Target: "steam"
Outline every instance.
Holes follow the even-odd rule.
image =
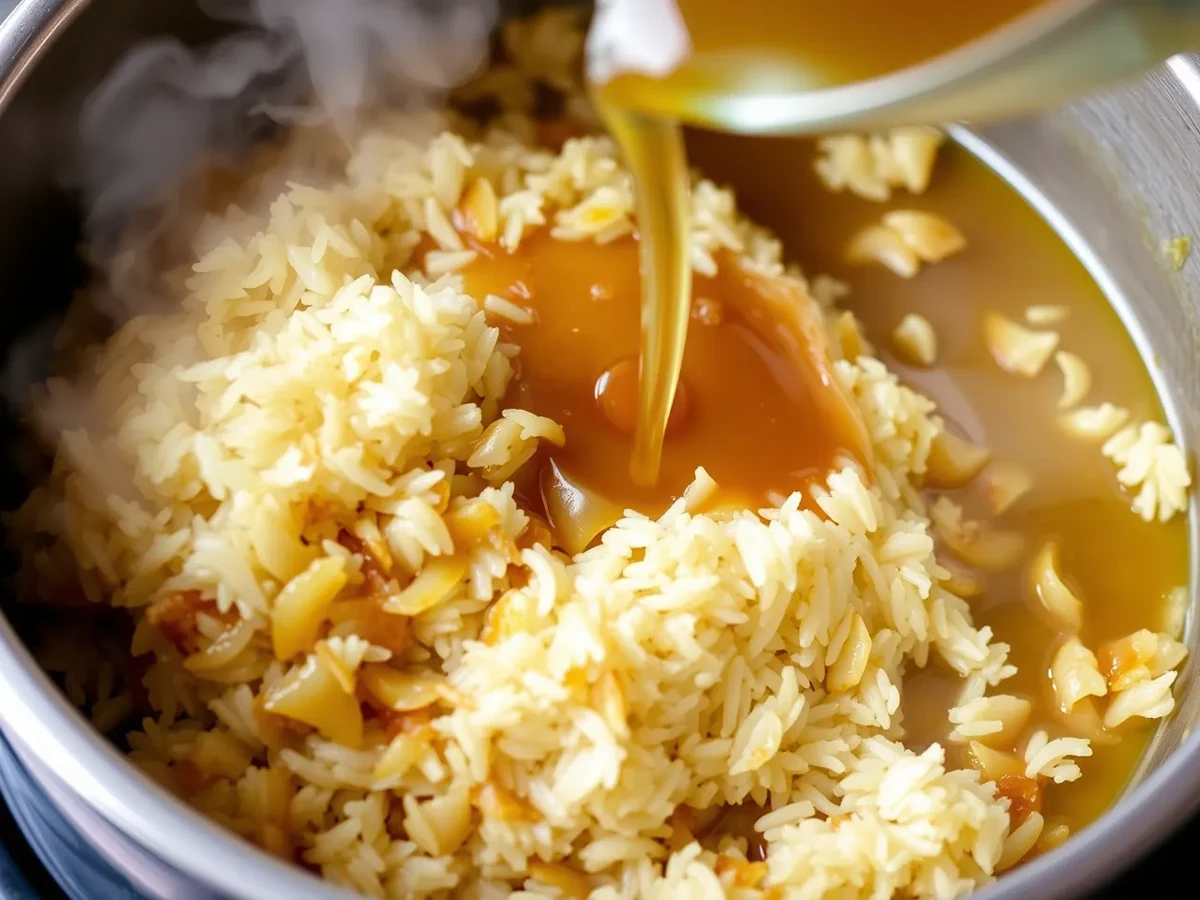
[[[451,87],[472,75],[486,59],[489,37],[497,17],[496,0],[200,0],[204,11],[238,29],[231,36],[198,51],[172,38],[157,38],[132,49],[88,98],[80,122],[80,140],[75,173],[85,202],[88,243],[102,260],[112,251],[132,215],[165,198],[200,161],[239,159],[277,125],[329,125],[348,142],[365,116],[382,107],[433,107]]]
[[[173,38],[154,38],[134,47],[87,97],[80,118],[76,151],[64,181],[81,196],[85,214],[85,254],[102,280],[89,291],[89,301],[111,328],[165,300],[155,296],[158,238],[167,233],[186,233],[202,211],[184,189],[197,168],[211,163],[244,164],[253,149],[283,129],[320,127],[345,145],[379,109],[413,111],[438,107],[450,88],[472,76],[487,60],[490,36],[498,18],[497,0],[197,0],[204,12],[230,26],[230,35],[208,46],[195,49]],[[45,380],[50,359],[61,345],[60,322],[44,323],[14,344],[0,373],[0,392],[51,447],[69,430],[88,427],[91,386],[86,378],[57,380],[53,396],[42,391],[31,405],[31,389]],[[294,153],[268,157],[272,171],[257,173],[264,188],[299,174]]]

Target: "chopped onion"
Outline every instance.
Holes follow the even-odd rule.
[[[1035,594],[1039,600],[1039,607],[1054,627],[1069,635],[1078,633],[1082,624],[1082,603],[1065,583],[1058,569],[1058,546],[1053,542],[1046,542],[1038,552],[1031,565],[1030,577]]]
[[[997,313],[989,312],[984,317],[984,336],[988,349],[996,363],[1007,372],[1026,377],[1034,377],[1041,371],[1057,348],[1060,336],[1054,331],[1039,331],[1027,328]]]
[[[272,642],[276,659],[285,660],[312,648],[330,605],[347,581],[343,558],[332,556],[317,559],[285,585],[275,599],[272,614]]]
[[[447,600],[464,579],[468,570],[468,557],[462,553],[449,556],[435,557],[424,566],[411,583],[398,594],[384,602],[384,608],[387,612],[413,616],[426,612]]]
[[[926,482],[930,487],[951,489],[963,487],[977,476],[988,463],[992,452],[987,448],[973,443],[944,430],[933,439],[927,461]]]
[[[1078,405],[1084,398],[1090,389],[1091,383],[1091,375],[1090,370],[1084,361],[1076,355],[1065,351],[1060,351],[1055,354],[1055,360],[1063,376],[1064,387],[1058,403],[1058,409],[1063,410],[1070,409]]]
[[[1022,497],[1033,488],[1033,477],[1023,468],[1013,463],[1005,461],[997,461],[990,466],[984,477],[984,491],[990,507],[995,514],[1000,515],[1005,512]]]
[[[445,695],[445,677],[430,671],[408,672],[393,668],[385,664],[366,664],[362,669],[359,678],[365,691],[376,701],[386,707],[399,712],[411,712],[431,706]]]
[[[597,536],[615,524],[621,518],[622,510],[595,492],[569,479],[553,460],[543,468],[541,476],[541,493],[543,504],[557,543],[568,553],[573,555],[587,548]]]
[[[270,690],[264,705],[267,711],[301,722],[315,728],[328,740],[352,748],[361,747],[364,725],[358,698],[344,690],[338,679],[318,656],[310,655],[300,667],[292,670],[280,683]]]

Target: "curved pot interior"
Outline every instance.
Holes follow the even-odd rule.
[[[1166,69],[1137,84],[1051,115],[960,133],[960,139],[1027,195],[1090,267],[1131,330],[1154,376],[1181,443],[1190,450],[1200,445],[1200,313],[1191,295],[1200,278],[1200,261],[1194,257],[1173,273],[1159,252],[1163,240],[1184,235],[1200,220],[1200,196],[1194,188],[1200,167],[1200,75],[1189,60],[1177,59]],[[87,273],[76,252],[82,233],[80,202],[69,183],[82,99],[130,45],[154,34],[174,34],[195,45],[214,39],[223,29],[190,2],[124,0],[117,15],[114,3],[88,3],[29,71],[0,116],[0,286],[0,332],[4,345],[1,387],[6,398],[22,396],[29,385],[41,379],[53,323]],[[1117,808],[1060,850],[1019,870],[982,894],[987,897],[1062,896],[1077,892],[1132,860],[1189,812],[1200,789],[1200,740],[1186,741],[1200,713],[1197,667],[1190,664],[1178,687],[1178,713],[1158,734],[1141,768],[1142,788],[1129,792]],[[0,436],[7,455],[0,483],[0,508],[11,509],[25,497],[28,455],[10,403],[0,411]],[[228,837],[229,850],[265,867],[254,885],[241,885],[241,896],[281,895],[269,887],[279,872],[254,850]],[[102,743],[79,718],[64,717],[60,710],[50,718],[75,732],[70,742]],[[159,804],[159,815],[177,815],[166,795],[149,791],[137,802]],[[165,834],[155,849],[167,856],[188,854],[189,848]],[[303,876],[290,884],[306,896],[333,895]],[[1192,600],[1195,609],[1197,518],[1191,510]],[[1188,618],[1187,640],[1194,659],[1200,647],[1194,615]],[[61,708],[61,701],[35,697],[25,699],[29,707]],[[5,606],[18,633],[24,625],[20,611]],[[14,664],[12,647],[0,646]]]

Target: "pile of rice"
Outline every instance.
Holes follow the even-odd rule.
[[[900,685],[914,667],[944,666],[963,678],[954,736],[1017,763],[1026,786],[1075,778],[1090,743],[1051,722],[1029,722],[1029,703],[993,690],[1015,671],[939,565],[918,484],[940,425],[929,401],[901,385],[868,350],[852,319],[826,303],[838,376],[871,434],[873,471],[832,471],[810,510],[795,493],[775,509],[704,514],[714,486],[701,469],[690,491],[657,521],[631,513],[573,559],[552,548],[544,524],[518,507],[509,477],[544,442],[571,441],[569,429],[502,403],[520,348],[504,344],[484,298],[466,295],[459,270],[474,258],[460,230],[468,222],[512,251],[534,230],[549,228],[562,241],[614,240],[633,229],[632,185],[607,137],[572,138],[559,153],[529,148],[527,122],[471,142],[451,132],[413,143],[411,121],[382,122],[354,147],[341,180],[322,189],[293,183],[260,215],[232,208],[202,224],[190,266],[161,280],[178,307],[124,323],[74,385],[89,384],[89,426],[62,432],[53,474],[17,517],[29,533],[25,573],[45,600],[79,592],[91,603],[126,609],[136,624],[131,649],[146,671],[123,693],[107,670],[87,700],[94,722],[110,729],[142,704],[153,711],[128,738],[134,762],[189,803],[264,848],[372,897],[772,897],[949,897],[967,892],[1024,856],[1042,836],[1044,821],[975,769],[948,769],[943,746],[905,747]],[[804,282],[781,267],[778,244],[738,215],[730,193],[700,179],[693,186],[696,270],[709,272],[724,249],[778,278]],[[754,824],[765,858],[743,836],[711,829],[723,807],[751,802],[766,810]],[[1180,661],[1155,645],[1147,659],[1145,685]],[[1131,714],[1166,715],[1161,691]],[[51,382],[48,403],[68,396],[69,385]]]

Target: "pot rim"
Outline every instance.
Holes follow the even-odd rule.
[[[4,616],[0,620],[0,722],[20,755],[33,758],[132,839],[181,872],[232,897],[284,896],[301,900],[323,900],[355,896],[302,869],[271,856],[187,806],[139,770],[95,730],[67,700],[38,665]]]
[[[873,127],[908,123],[904,116],[934,110],[945,120],[964,114],[958,95],[1043,57],[1049,50],[1058,48],[1071,33],[1096,27],[1128,0],[1049,0],[1025,10],[990,32],[924,61],[873,78],[811,90],[800,94],[750,91],[741,95],[708,97],[689,105],[681,118],[692,124],[744,133],[781,134],[818,130],[825,132],[868,124]],[[674,116],[680,109],[648,105],[642,111]],[[1022,101],[1004,106],[1006,112],[1025,112],[1029,105]],[[1144,53],[1156,54],[1158,49],[1140,46],[1137,65],[1145,64]],[[1092,84],[1107,77],[1103,68],[1087,76]],[[1181,49],[1177,44],[1158,54],[1156,62]],[[1056,79],[1065,73],[1047,70],[1042,77]],[[1126,63],[1109,67],[1119,73]]]
[[[233,898],[276,896],[316,900],[356,896],[294,865],[283,862],[201,815],[146,776],[112,746],[67,700],[33,658],[6,618],[0,613],[0,724],[21,756],[34,759],[132,839],[186,875]],[[1079,896],[1138,860],[1200,807],[1200,731],[1189,735],[1166,760],[1093,823],[1053,851],[1033,860],[973,895],[983,900],[1017,900],[1028,896],[1061,897]],[[0,27],[0,117],[38,58],[90,0],[22,0]],[[1053,216],[1052,208],[1037,188],[985,142],[964,129],[954,136],[1030,201],[1077,253],[1085,245],[1067,222]],[[1200,105],[1200,69],[1193,60],[1177,58],[1170,65],[1178,79]],[[1106,0],[1059,0],[1083,9]],[[1189,511],[1195,533],[1197,503],[1194,499]],[[1192,541],[1192,567],[1196,566],[1196,540]]]
[[[1133,866],[1200,810],[1200,728],[1186,736],[1156,769],[1141,778],[1154,746],[1153,740],[1146,748],[1122,795],[1095,820],[1058,847],[1022,865],[969,896],[978,900],[1023,900],[1028,897],[1057,898],[1082,897]],[[1034,208],[1081,262],[1115,308],[1144,362],[1154,353],[1140,328],[1131,327],[1120,291],[1113,284],[1104,263],[1076,227],[1022,171],[978,134],[963,126],[951,126],[950,133],[957,142],[984,163]],[[1197,571],[1200,557],[1200,497],[1192,493],[1187,509],[1190,616],[1195,614]],[[1194,101],[1200,106],[1200,57],[1176,57],[1169,61],[1169,68]],[[1173,431],[1181,434],[1171,398],[1159,369],[1146,363]],[[1170,721],[1163,720],[1156,731],[1156,738]]]

